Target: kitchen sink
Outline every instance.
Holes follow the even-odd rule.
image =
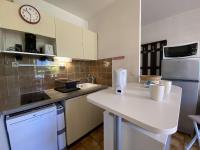
[[[101,85],[90,83],[84,83],[82,84],[78,84],[78,88],[83,89],[93,88]]]

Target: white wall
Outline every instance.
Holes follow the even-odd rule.
[[[88,28],[88,21],[85,20],[70,13],[56,6],[44,1],[45,0],[12,0],[15,2],[22,5],[25,4],[30,4],[34,6],[39,9],[43,10],[44,11],[50,15],[54,16],[61,19],[69,22],[76,25],[86,28]]]
[[[121,56],[125,56],[125,60],[114,61],[113,65],[113,69],[121,67],[128,69],[129,74],[129,81],[137,80],[139,73],[139,62],[140,40],[140,0],[117,0],[113,4],[109,6],[97,14],[89,20],[89,29],[94,30],[92,31],[98,32],[98,58],[100,59]]]
[[[200,9],[197,9],[190,11],[174,16],[155,22],[151,24],[146,25],[142,27],[142,44],[151,42],[156,41],[167,39],[168,43],[168,45],[172,45],[176,44],[187,43],[195,41],[200,41]]]

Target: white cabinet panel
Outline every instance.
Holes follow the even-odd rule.
[[[39,10],[41,17],[41,19],[39,23],[37,24],[30,24],[26,22],[20,17],[19,12],[20,5],[15,4],[15,3],[3,0],[0,0],[0,27],[3,28],[19,31],[31,33],[45,36],[55,38],[55,24],[54,17],[50,16],[43,12]]]
[[[145,149],[152,150],[168,150],[170,145],[170,136],[162,134],[155,134],[140,128],[128,122],[123,122],[122,125],[122,138],[120,139],[123,139],[122,144],[122,149],[125,150],[147,150]],[[104,112],[104,150],[114,150],[114,117],[108,112]]]
[[[59,20],[61,19],[57,19],[55,20],[56,24],[56,36],[57,52],[57,56],[64,57],[68,57],[76,59],[83,59],[83,43],[82,28],[79,27],[65,21]]]
[[[97,33],[95,33],[91,31],[83,29],[83,39],[84,43],[83,41],[84,47],[84,58],[90,60],[96,60],[97,58]]]
[[[56,27],[56,36],[57,52],[57,56],[64,57],[69,57],[75,59],[97,60],[97,33],[95,33],[77,26],[67,22],[59,19],[55,19]]]
[[[0,140],[1,138],[0,143],[0,150],[9,150],[8,138],[7,135],[5,126],[4,122],[4,118],[1,114],[0,116]]]
[[[87,133],[96,127],[103,122],[103,110],[87,102],[86,96],[82,96],[80,97],[79,97],[68,100],[65,101],[65,107],[66,123],[67,133],[66,131],[67,137],[67,142],[69,146],[71,144]]]
[[[57,139],[57,109],[55,105],[50,106],[34,110],[29,112],[25,112],[22,114],[16,115],[9,117],[6,118],[6,124],[9,137],[10,145],[12,150],[58,150]]]

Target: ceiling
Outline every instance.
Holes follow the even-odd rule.
[[[116,0],[44,0],[55,5],[75,15],[87,20],[91,17],[95,15],[98,12],[102,10],[106,7],[108,6]]]
[[[192,9],[200,8],[200,0],[141,0],[142,6],[141,5],[142,11],[142,16],[141,21],[142,19],[142,25],[145,25],[171,16],[179,14],[183,12],[188,11]]]

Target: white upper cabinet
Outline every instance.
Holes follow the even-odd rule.
[[[88,30],[83,29],[83,39],[84,43],[83,41],[84,51],[84,58],[90,60],[97,60],[97,33],[92,32]]]
[[[57,56],[64,57],[69,57],[75,59],[97,60],[97,34],[88,30],[82,28],[65,21],[55,18],[45,13],[40,10],[38,10],[41,17],[39,22],[35,24],[32,24],[27,22],[23,20],[19,13],[21,5],[8,1],[4,0],[0,0],[0,28],[8,29],[22,32],[33,33],[33,34],[45,36],[45,37],[56,38],[57,54]],[[26,7],[25,10],[23,11],[26,11]]]
[[[97,60],[97,33],[92,32],[88,30],[84,29],[80,27],[59,19],[55,19],[56,27],[56,38],[57,52],[57,56],[62,57],[69,57],[75,59]]]
[[[65,21],[63,21],[59,19],[55,19],[56,27],[56,38],[57,52],[57,56],[62,57],[69,57],[75,59],[84,59],[83,44],[83,39],[82,28],[74,25]]]
[[[4,0],[0,0],[0,27],[3,28],[7,29],[14,30],[18,31],[31,33],[48,37],[55,38],[55,24],[54,17],[47,14],[39,10],[38,10],[40,14],[41,18],[40,22],[36,24],[30,24],[24,21],[21,17],[19,13],[20,5]]]

